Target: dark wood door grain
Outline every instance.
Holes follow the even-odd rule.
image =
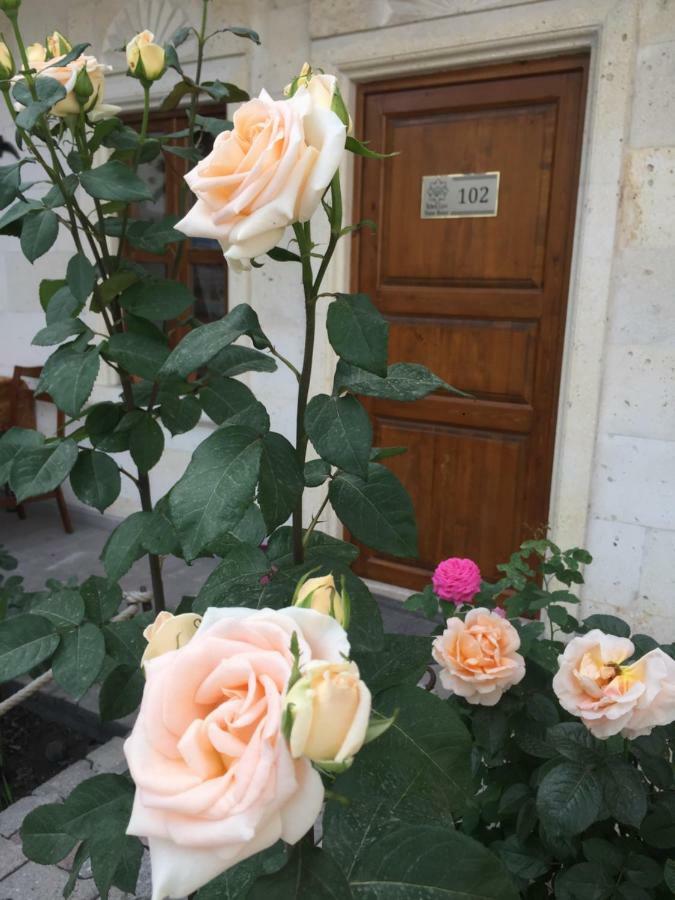
[[[398,155],[383,162],[361,160],[357,163],[354,218],[376,220],[377,233],[356,232],[353,247],[353,289],[368,293],[390,322],[390,362],[421,361],[448,382],[472,394],[472,400],[437,393],[416,404],[368,401],[377,446],[406,445],[409,453],[387,461],[411,492],[420,526],[420,559],[400,561],[364,548],[357,569],[363,576],[412,588],[423,586],[437,560],[454,555],[474,558],[488,578],[526,537],[542,532],[547,522],[588,63],[585,54],[365,84],[360,87],[357,133],[376,148]],[[492,218],[420,219],[422,176],[500,171],[499,214]]]

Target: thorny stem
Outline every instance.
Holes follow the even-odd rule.
[[[316,306],[323,280],[340,237],[342,218],[342,206],[339,173],[336,173],[331,184],[331,204],[326,210],[331,228],[330,238],[316,276],[313,276],[311,261],[313,248],[310,223],[297,223],[293,226],[301,257],[303,290],[305,302],[305,338],[302,368],[300,374],[296,415],[296,451],[300,468],[304,467],[308,441],[304,423],[310,387],[316,330]],[[302,523],[303,504],[301,495],[292,516],[293,550],[295,564],[301,564],[304,560],[304,547]],[[316,525],[315,521],[310,527],[306,541]],[[326,507],[324,503],[319,513]]]

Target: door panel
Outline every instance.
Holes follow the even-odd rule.
[[[375,219],[378,232],[359,231],[353,238],[353,289],[369,294],[390,323],[390,362],[423,362],[443,379],[472,395],[468,400],[439,392],[413,405],[369,399],[366,404],[373,419],[375,446],[406,445],[409,453],[386,461],[411,492],[420,528],[420,559],[400,561],[364,548],[357,569],[364,576],[415,588],[423,586],[437,560],[453,555],[474,557],[488,578],[525,538],[546,528],[588,58],[578,55],[362,85],[359,92],[358,133],[374,147],[397,155],[383,162],[358,161],[355,191],[355,219]],[[494,217],[421,219],[420,210],[422,176],[500,171],[498,213]]]

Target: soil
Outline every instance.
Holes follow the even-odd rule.
[[[19,706],[0,718],[0,810],[29,794],[38,786],[75,762],[81,759],[101,743],[58,722],[46,720],[23,706]]]

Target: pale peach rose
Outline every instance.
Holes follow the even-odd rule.
[[[77,115],[81,107],[74,92],[75,84],[78,74],[85,67],[93,88],[93,93],[84,107],[93,121],[113,116],[120,111],[120,107],[104,104],[104,76],[106,71],[111,71],[112,67],[100,64],[94,56],[83,55],[65,65],[59,65],[59,61],[65,54],[55,59],[46,60],[46,49],[41,45],[35,44],[28,48],[29,65],[37,72],[37,78],[49,77],[58,81],[66,90],[66,96],[54,105],[50,112],[57,116]],[[23,107],[19,104],[15,104],[19,110]],[[21,79],[18,75],[15,80]]]
[[[476,608],[468,613],[464,621],[458,618],[448,618],[446,629],[433,643],[432,656],[441,665],[440,677],[442,686],[473,704],[495,706],[506,691],[521,681],[525,674],[525,663],[523,657],[516,652],[521,645],[518,633],[511,623],[485,608]]]
[[[178,649],[184,646],[194,637],[201,622],[201,616],[191,613],[185,613],[176,616],[167,611],[163,611],[158,614],[153,623],[147,626],[143,633],[144,637],[148,644],[141,661],[141,665],[167,652]]]
[[[309,220],[319,205],[325,191],[339,167],[345,148],[346,128],[337,115],[319,102],[303,86],[292,98],[275,101],[263,90],[259,97],[242,105],[233,115],[233,129],[217,135],[211,153],[186,175],[186,181],[198,199],[192,208],[176,227],[188,236],[217,239],[229,264],[237,269],[249,268],[251,259],[265,253],[279,243],[288,225]]]
[[[659,649],[652,650],[631,666],[621,664],[633,655],[635,648],[629,639],[606,634],[595,628],[587,634],[571,639],[559,659],[559,669],[553,680],[553,688],[562,707],[570,713],[578,717],[595,737],[604,739],[619,733],[630,738],[650,733],[655,726],[668,724],[675,719],[675,661]]]
[[[290,733],[290,748],[294,758],[305,757],[319,763],[350,764],[354,756],[363,746],[368,728],[371,709],[371,695],[365,683],[361,680],[358,667],[354,662],[328,663],[317,661],[309,664],[302,672],[302,677],[287,694],[285,707],[289,708],[292,719],[292,727]]]
[[[208,609],[195,636],[186,646],[159,656],[146,664],[146,685],[138,718],[124,748],[137,795],[127,833],[149,838],[153,881],[152,900],[183,898],[235,864],[281,840],[294,844],[311,828],[325,799],[321,778],[306,758],[294,760],[280,729],[284,696],[294,662],[290,647],[293,634],[297,636],[301,668],[318,659],[339,664],[350,651],[346,633],[334,619],[311,610],[295,608],[280,610]]]

